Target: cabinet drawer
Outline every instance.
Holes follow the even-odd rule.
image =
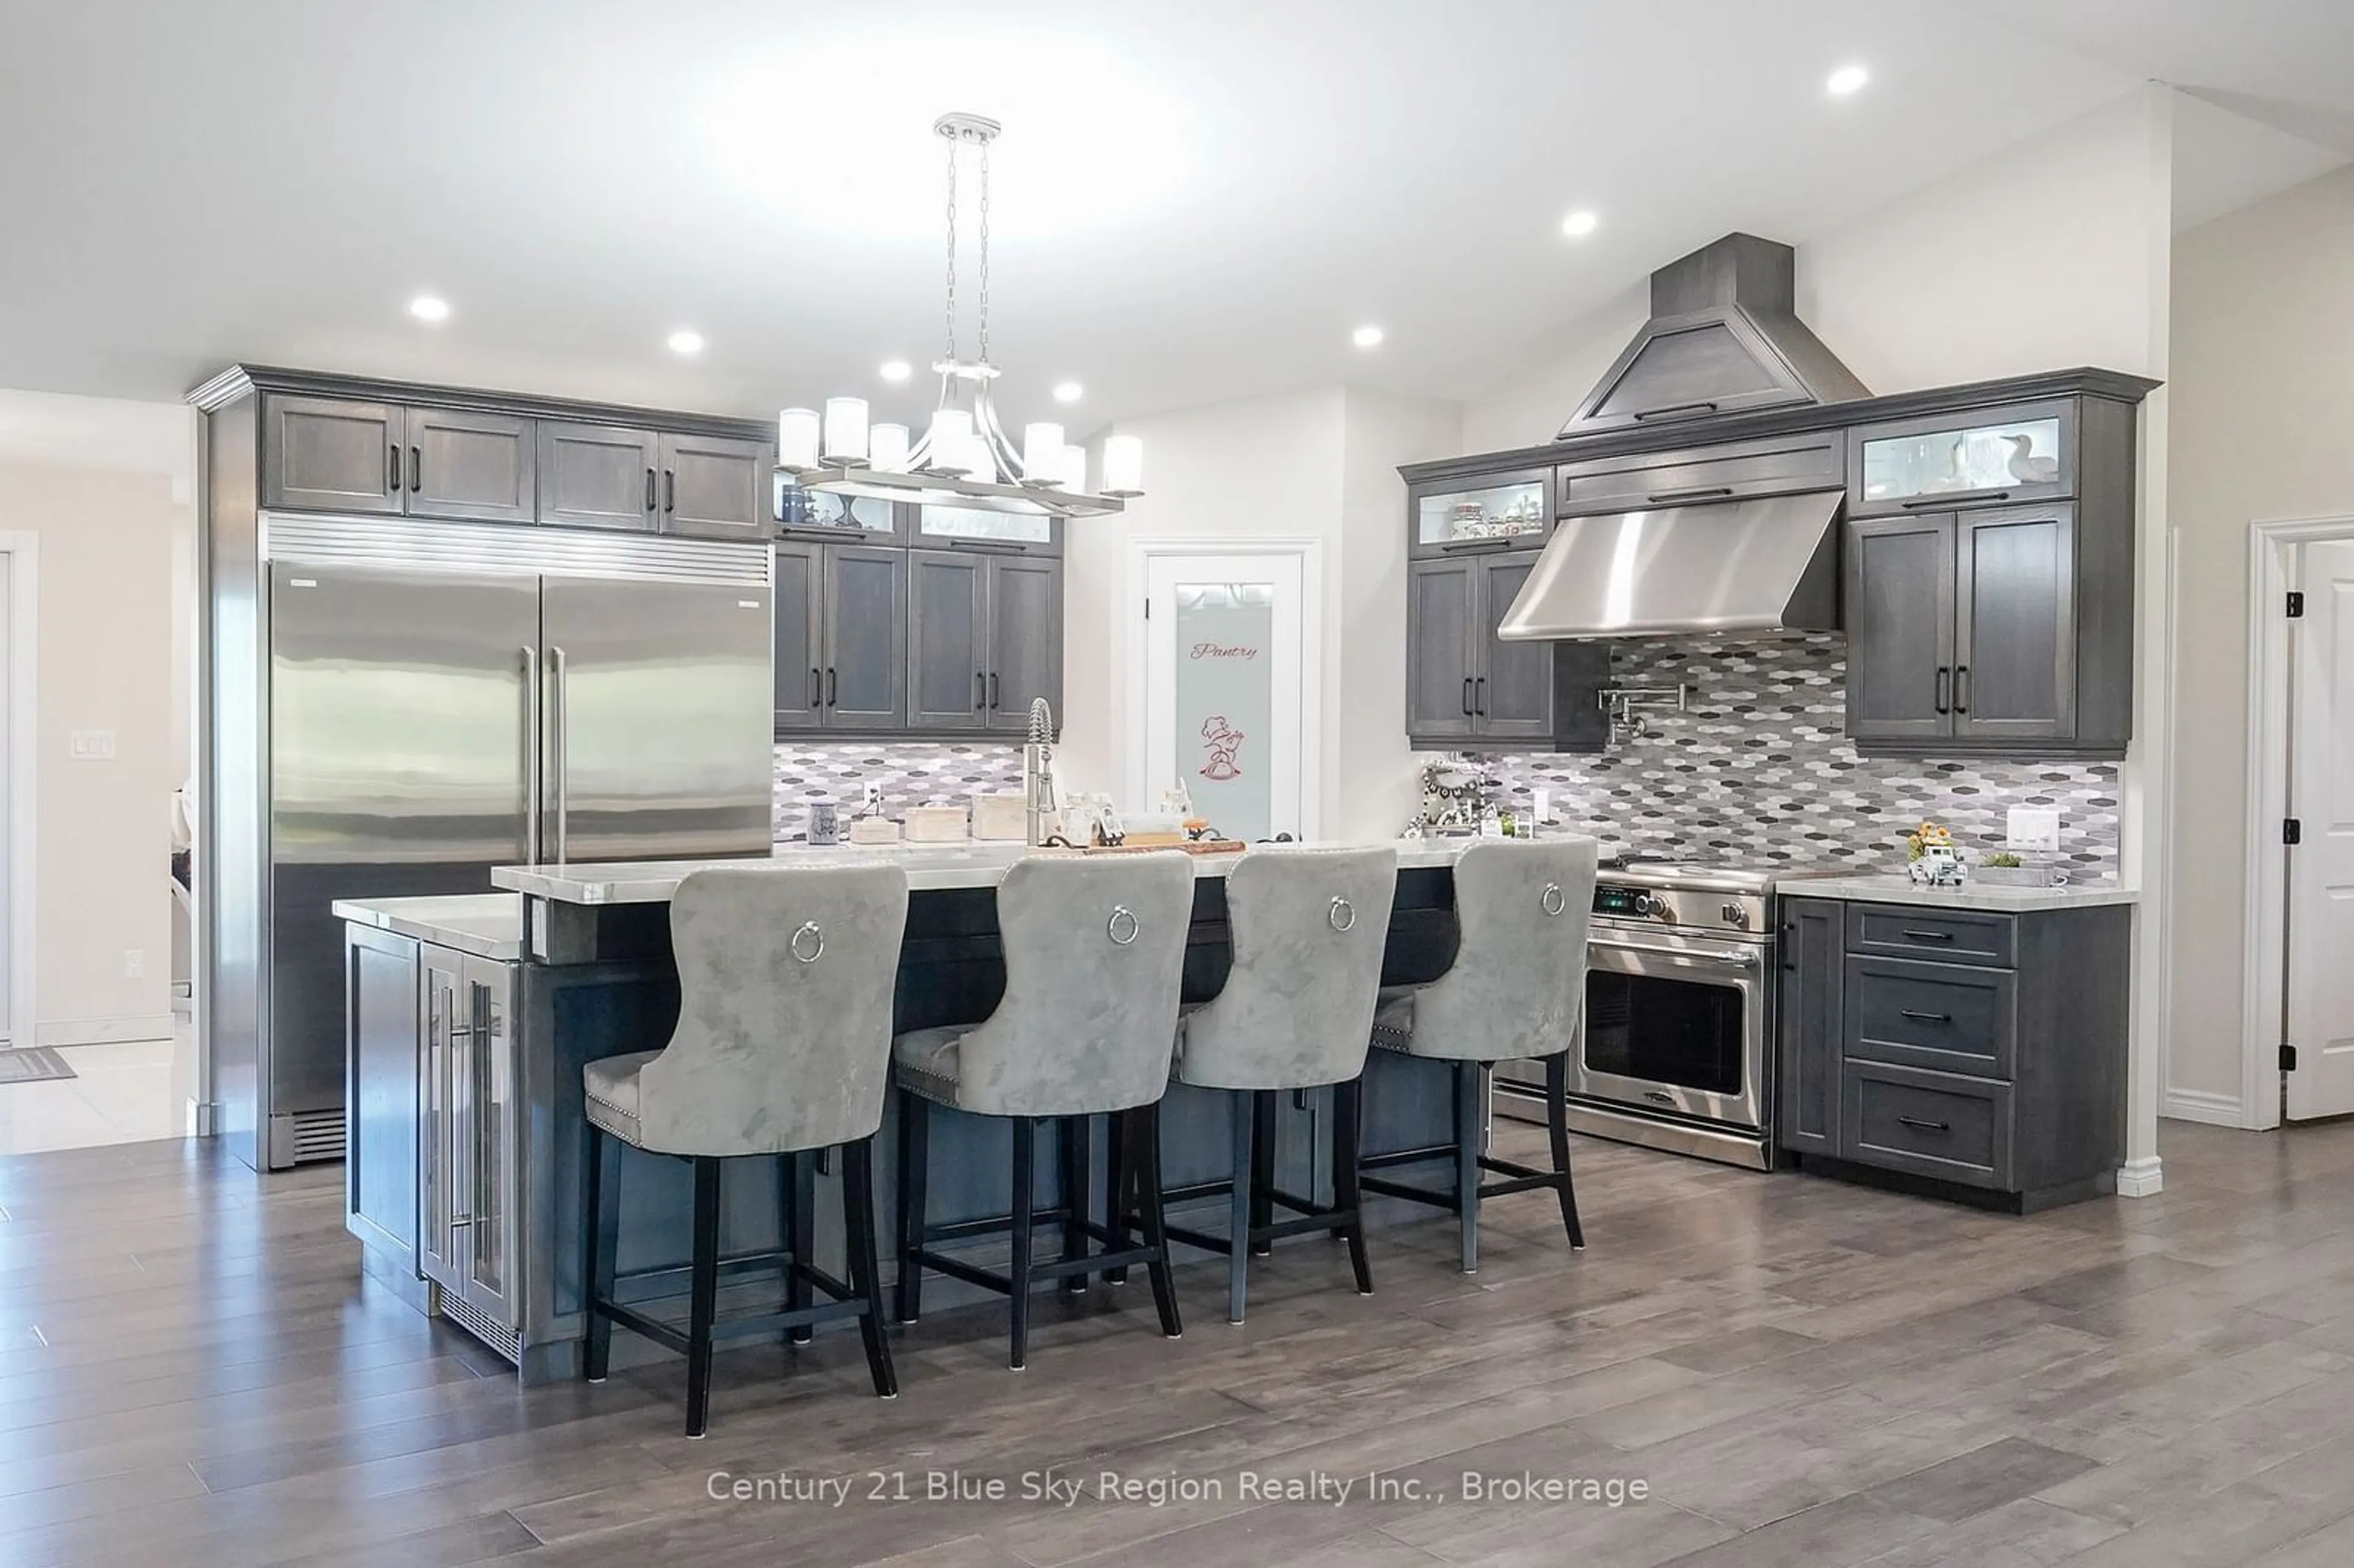
[[[1848,943],[1850,952],[1925,958],[1952,963],[2007,968],[2014,962],[2014,917],[2009,915],[1934,911],[1916,906],[1857,903],[1850,905]]]
[[[1846,1056],[2007,1080],[2015,1077],[2016,976],[2013,971],[1902,959],[1857,956],[1847,960],[1844,1008]]]
[[[1564,515],[1716,501],[1840,487],[1843,482],[1840,437],[1829,432],[1722,446],[1594,460],[1564,466],[1560,471],[1560,514]]]
[[[1898,1065],[1850,1061],[1844,1069],[1840,1156],[1853,1161],[1989,1189],[2012,1190],[2013,1089],[2010,1085]]]

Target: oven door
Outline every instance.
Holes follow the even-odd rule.
[[[1764,945],[1679,937],[1652,930],[1623,932],[1597,925],[1592,929],[1584,1024],[1570,1072],[1570,1092],[1588,1098],[1754,1129],[1765,1127],[1767,956]]]

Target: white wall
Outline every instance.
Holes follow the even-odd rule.
[[[2175,734],[2177,810],[2168,844],[2181,919],[2171,948],[2169,1104],[2176,1112],[2236,1122],[2258,1108],[2241,1105],[2245,779],[2247,745],[2247,527],[2252,522],[2354,514],[2354,471],[2344,436],[2354,419],[2354,169],[2338,171],[2181,234],[2175,248],[2170,515],[2178,531],[2179,667]]]
[[[183,407],[0,391],[0,530],[37,535],[39,624],[37,746],[36,1040],[47,1044],[168,1034],[171,953],[168,806],[171,790],[188,774],[195,546],[194,414]],[[69,734],[88,728],[114,731],[118,755],[109,762],[69,758]],[[125,952],[141,953],[141,975],[126,975]]]
[[[1135,540],[1309,538],[1320,546],[1322,579],[1320,816],[1326,836],[1393,837],[1412,808],[1414,772],[1402,732],[1405,599],[1404,488],[1394,467],[1460,450],[1456,406],[1328,387],[1171,413],[1120,424],[1117,431],[1144,439],[1148,493],[1115,517],[1078,520],[1068,528],[1066,561],[1066,706],[1060,761],[1074,788],[1122,789],[1129,733],[1129,635],[1141,616],[1128,589],[1129,547]]]

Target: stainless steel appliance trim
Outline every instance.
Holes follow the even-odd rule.
[[[1758,967],[1762,960],[1763,942],[1734,949],[1716,949],[1628,941],[1602,932],[1589,930],[1589,945],[1617,950],[1725,964],[1737,968],[1751,969]]]
[[[1697,980],[1706,973],[1742,996],[1742,1093],[1725,1095],[1593,1069],[1586,1064],[1584,1031],[1570,1063],[1570,1087],[1575,1094],[1635,1108],[1652,1103],[1681,1115],[1744,1130],[1766,1130],[1770,1105],[1767,1090],[1771,1069],[1771,1001],[1764,960],[1769,948],[1763,941],[1747,949],[1757,960],[1749,964],[1723,962],[1712,949],[1682,944],[1672,932],[1661,932],[1659,944],[1632,944],[1589,937],[1592,969],[1624,974]]]
[[[556,781],[556,805],[555,863],[559,865],[568,864],[569,779],[568,715],[569,705],[567,657],[564,649],[559,646],[549,649],[556,699],[551,715],[554,777]]]
[[[499,572],[762,586],[770,582],[772,551],[767,540],[750,542],[509,524],[473,524],[395,517],[265,513],[260,517],[260,551],[264,559],[471,573]]]
[[[1759,1171],[1773,1169],[1770,1135],[1742,1129],[1703,1127],[1608,1107],[1572,1098],[1566,1107],[1569,1128],[1583,1134]],[[1496,1110],[1514,1119],[1542,1121],[1545,1116],[1541,1088],[1499,1077]]]
[[[545,781],[542,758],[544,726],[544,673],[538,648],[526,644],[522,650],[525,681],[525,715],[522,739],[525,766],[525,834],[523,861],[527,864],[539,864],[542,853]]]

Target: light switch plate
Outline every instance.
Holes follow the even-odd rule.
[[[2060,846],[2061,812],[2046,808],[2013,807],[2007,813],[2007,842],[2011,848],[2056,852]]]
[[[69,734],[69,756],[75,759],[97,760],[115,758],[116,754],[116,735],[112,730],[75,730]]]

